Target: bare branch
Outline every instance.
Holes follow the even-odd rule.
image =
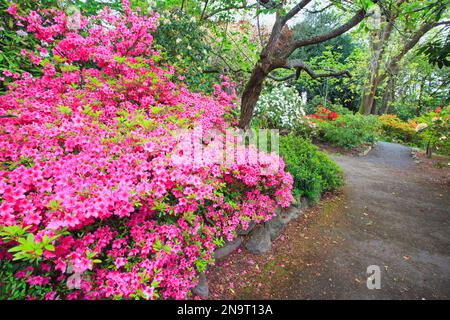
[[[304,70],[310,77],[314,79],[328,77],[346,77],[351,78],[351,74],[348,70],[338,71],[331,71],[327,73],[317,73],[315,72],[301,60],[299,59],[295,59],[288,61],[285,66],[282,67],[288,69],[295,68],[297,71],[296,76],[298,77],[300,75],[300,71]]]
[[[320,9],[314,10],[306,10],[307,13],[314,14],[321,13],[323,12],[329,8],[333,6],[333,3],[331,3],[329,4],[324,7]]]
[[[257,22],[257,28],[259,40],[261,47],[264,47],[264,43],[262,37],[261,27],[260,23],[259,12],[258,12],[256,16]],[[257,10],[259,11],[260,7],[259,1],[257,5]]]
[[[443,25],[447,26],[450,25],[450,20],[446,20],[446,21],[437,22],[435,25],[435,27]]]
[[[241,73],[239,72],[245,73],[245,70],[244,70],[240,68],[234,69],[231,65],[224,57],[217,53],[213,51],[210,52],[217,57],[224,62],[224,63],[228,69],[229,70],[234,73]],[[208,72],[211,73],[213,72]]]
[[[292,73],[292,74],[282,77],[277,77],[269,74],[267,77],[275,81],[282,82],[293,79],[297,78],[296,77],[296,73]]]
[[[227,65],[228,66],[223,68],[217,67],[206,68],[203,72],[203,73],[208,74],[224,74],[233,73],[237,75],[240,74],[244,74],[249,72],[242,69],[233,69],[231,68]]]
[[[312,79],[331,77],[346,77],[351,78],[351,74],[348,70],[338,71],[332,71],[325,73],[316,73],[300,59],[291,60],[284,66],[281,68],[290,69],[295,68],[296,72],[282,77],[278,77],[270,74],[267,77],[275,81],[281,82],[295,79],[296,81],[300,76],[303,69]]]

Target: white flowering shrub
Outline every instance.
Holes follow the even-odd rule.
[[[269,128],[278,128],[291,129],[305,120],[305,112],[304,112],[302,99],[295,88],[287,86],[283,84],[275,87],[268,92],[260,96],[255,112],[256,123],[261,126],[266,126]]]

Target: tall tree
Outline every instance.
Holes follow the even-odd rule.
[[[436,27],[449,25],[449,21],[445,20],[446,13],[448,4],[448,0],[411,1],[402,0],[398,1],[381,1],[374,7],[376,12],[374,22],[370,31],[369,37],[370,49],[372,57],[369,66],[369,75],[364,90],[362,99],[361,110],[364,114],[375,114],[379,112],[378,107],[377,94],[380,88],[385,86],[385,82],[392,83],[390,79],[395,78],[399,70],[399,65],[404,56],[414,48],[425,35]],[[382,100],[382,111],[386,110],[389,103],[390,93],[384,93]],[[394,54],[387,54],[393,50]]]

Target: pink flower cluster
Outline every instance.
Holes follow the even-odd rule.
[[[291,201],[292,178],[283,168],[267,173],[262,166],[241,164],[199,166],[172,162],[170,155],[177,145],[177,138],[172,134],[175,130],[200,125],[207,131],[213,129],[224,130],[231,126],[224,118],[232,109],[234,96],[228,83],[216,87],[215,97],[205,97],[171,81],[175,71],[160,62],[160,54],[152,49],[152,33],[156,27],[158,15],[141,16],[131,11],[125,0],[126,10],[122,15],[105,8],[96,18],[82,20],[81,29],[73,30],[67,27],[67,18],[63,12],[53,11],[31,12],[28,17],[16,17],[27,31],[33,33],[42,43],[51,53],[42,63],[43,77],[35,78],[25,73],[11,85],[6,95],[0,97],[0,115],[14,115],[0,118],[0,227],[16,225],[29,226],[37,242],[46,235],[50,237],[63,230],[68,231],[53,243],[55,250],[44,250],[38,269],[22,261],[15,262],[19,268],[18,279],[31,271],[27,281],[29,286],[43,286],[52,289],[43,297],[28,298],[65,299],[137,298],[146,299],[167,298],[182,299],[187,297],[197,280],[197,273],[213,262],[212,254],[221,239],[233,240],[237,227],[246,227],[250,219],[259,222],[271,219],[278,205],[288,206]],[[0,258],[12,260],[7,250],[18,243],[0,240]],[[40,54],[29,52],[30,58]],[[16,14],[13,6],[9,13]]]

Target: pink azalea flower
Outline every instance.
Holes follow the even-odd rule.
[[[11,6],[8,7],[6,11],[6,12],[10,14],[10,15],[17,16],[17,5],[16,3],[12,3]]]
[[[42,286],[48,284],[50,279],[49,277],[37,276],[31,276],[27,278],[26,282],[31,285]]]

